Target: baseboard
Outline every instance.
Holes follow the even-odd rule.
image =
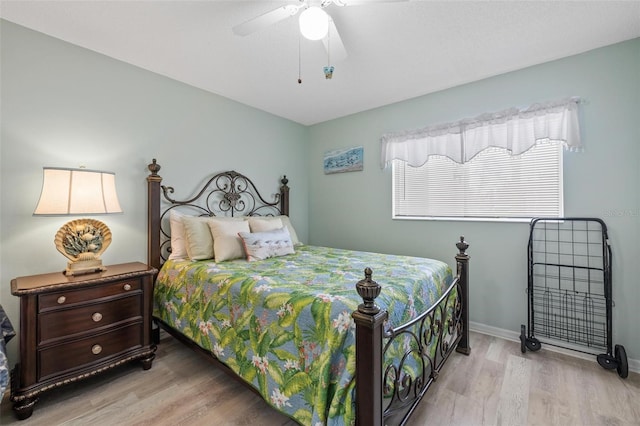
[[[500,338],[511,341],[520,342],[520,335],[519,326],[517,331],[502,329],[475,322],[469,322],[470,330],[476,332]],[[584,353],[551,345],[543,345],[544,349],[584,359],[597,363],[596,358],[594,355]],[[628,363],[629,371],[637,373],[640,373],[640,360],[632,359],[628,358]]]

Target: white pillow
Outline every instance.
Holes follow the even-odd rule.
[[[262,232],[275,229],[279,229],[280,227],[285,226],[289,232],[292,242],[295,246],[301,244],[288,216],[284,215],[278,216],[253,216],[249,217],[249,222],[253,233],[254,232]],[[259,230],[258,229],[254,230],[255,225],[251,225],[253,221],[254,223],[257,221],[264,222],[273,221],[276,225],[281,222],[281,225],[267,228],[266,227]]]
[[[182,220],[183,217],[188,216],[175,210],[170,210],[169,215],[171,246],[171,252],[168,259],[184,259],[188,257],[186,249],[185,230]]]
[[[248,261],[252,261],[263,260],[272,257],[276,257],[294,253],[293,245],[287,228],[283,226],[282,228],[270,231],[253,233],[241,232],[238,234],[242,240]]]
[[[241,258],[245,258],[245,254],[242,241],[237,234],[243,232],[250,233],[249,222],[242,219],[230,220],[227,218],[209,218],[208,224],[213,241],[213,249],[214,257],[216,262]]]

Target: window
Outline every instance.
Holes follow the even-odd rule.
[[[537,217],[563,217],[562,166],[563,148],[561,143],[548,142],[536,145],[520,155],[514,156],[502,148],[488,148],[482,151],[471,160],[461,165],[444,156],[432,156],[423,166],[413,167],[401,160],[393,160],[393,218],[458,218],[513,219]]]
[[[563,148],[581,151],[580,128],[578,117],[578,106],[580,99],[574,97],[542,104],[535,104],[525,109],[511,108],[449,123],[430,126],[420,129],[386,134],[381,137],[381,168],[392,166],[393,186],[393,218],[470,218],[515,220],[536,217],[563,217]]]

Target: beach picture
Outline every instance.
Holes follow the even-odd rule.
[[[363,147],[354,147],[345,149],[329,151],[324,154],[324,174],[330,174],[357,171],[363,171]]]

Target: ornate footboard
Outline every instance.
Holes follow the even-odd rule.
[[[364,278],[354,286],[364,301],[352,315],[356,326],[356,405],[356,422],[360,425],[404,424],[438,375],[449,355],[455,350],[466,354],[470,351],[468,337],[468,257],[465,251],[468,246],[462,236],[457,244],[459,252],[456,256],[457,274],[450,286],[432,307],[406,324],[393,328],[387,326],[388,313],[375,304],[382,287],[372,280],[373,272],[367,267]],[[154,161],[149,165],[148,188],[148,263],[159,269],[171,253],[170,236],[168,232],[169,212],[176,207],[188,207],[195,210],[197,215],[212,216],[219,214],[234,216],[289,215],[289,190],[286,177],[282,179],[280,189],[272,202],[265,201],[248,178],[235,172],[223,172],[209,179],[195,197],[180,202],[172,198],[173,188],[161,185],[162,179],[158,173],[160,166]],[[227,366],[165,322],[158,321],[159,325],[192,348],[204,354],[213,362],[233,374]],[[255,192],[255,197],[246,192]],[[355,308],[356,301],[349,309]],[[161,203],[169,204],[162,208]]]
[[[364,301],[352,315],[356,325],[356,418],[359,425],[405,424],[439,373],[450,354],[455,350],[466,355],[470,354],[468,334],[468,265],[469,257],[466,253],[468,245],[462,236],[456,245],[460,253],[456,255],[457,275],[448,289],[431,308],[408,323],[392,329],[384,329],[388,313],[380,310],[375,301],[382,287],[372,279],[372,271],[368,267],[365,271],[365,278],[356,284],[356,289]],[[399,352],[399,357],[392,356]]]

